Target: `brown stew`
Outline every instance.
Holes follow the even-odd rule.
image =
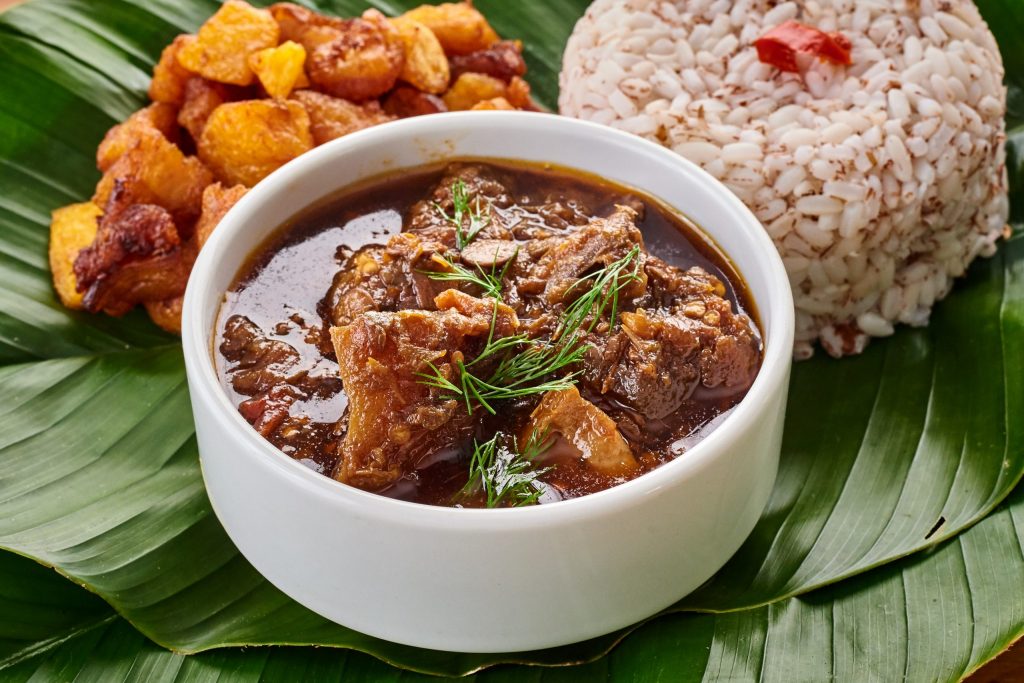
[[[369,491],[419,503],[471,507],[548,503],[593,493],[634,478],[680,456],[711,431],[746,394],[761,364],[761,342],[746,287],[727,260],[689,223],[653,199],[590,175],[549,166],[467,159],[374,179],[303,215],[262,246],[226,296],[217,324],[216,363],[224,385],[242,415],[272,444],[317,472]]]

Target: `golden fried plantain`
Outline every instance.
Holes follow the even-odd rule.
[[[503,97],[498,97],[478,102],[471,107],[471,110],[477,111],[480,110],[515,110],[515,107],[511,105],[507,99]]]
[[[505,98],[507,94],[507,89],[504,82],[496,78],[482,74],[474,73],[462,73],[442,98],[450,111],[471,110],[477,103],[498,98]]]
[[[116,181],[121,181],[125,187],[124,194],[136,203],[156,204],[169,211],[179,223],[185,224],[199,214],[203,189],[213,180],[212,174],[197,157],[190,156],[186,157],[180,149],[156,130],[144,130],[133,146],[118,158],[116,162],[107,169],[97,186],[93,201],[99,206],[105,206],[113,190]]]
[[[112,127],[107,133],[97,149],[97,167],[102,171],[106,171],[124,154],[139,143],[142,137],[151,132],[158,132],[173,143],[177,138],[176,109],[172,104],[156,102],[134,113],[125,121]]]
[[[199,157],[212,169],[219,180],[229,184],[241,184],[251,187],[280,166],[312,148],[314,144],[310,128],[310,119],[304,107],[297,102],[289,100],[245,100],[221,105],[212,113],[197,143]]]
[[[237,185],[226,187],[219,183],[213,183],[204,190],[202,198],[202,211],[195,227],[195,238],[200,248],[204,245],[222,218],[247,192],[247,188],[242,185]]]
[[[533,102],[531,95],[531,88],[526,80],[518,76],[513,76],[511,79],[507,88],[507,99],[514,108],[524,110],[537,110],[536,106]]]
[[[320,45],[337,37],[339,31],[344,30],[345,20],[335,17],[323,15],[293,3],[284,2],[271,5],[269,10],[280,28],[280,41],[293,41],[303,45],[308,52]]]
[[[307,60],[307,73],[312,84],[325,93],[354,101],[362,101],[378,97],[392,88],[402,72],[405,59],[405,48],[402,39],[384,16],[375,10],[367,10],[362,18],[346,20],[343,29],[329,29],[336,37],[318,45],[309,52]]]
[[[448,55],[463,55],[488,48],[499,41],[499,37],[481,13],[473,7],[469,1],[436,5],[423,5],[400,15],[404,19],[411,19],[426,25],[436,36]]]
[[[440,94],[447,89],[450,77],[449,64],[443,48],[435,35],[426,25],[409,18],[398,18],[391,21],[405,45],[405,60],[400,79],[412,85],[421,91],[433,94]]]
[[[181,335],[181,318],[184,295],[180,295],[172,298],[156,301],[144,301],[143,304],[149,317],[158,326],[169,333]]]
[[[383,101],[383,108],[385,112],[393,116],[400,118],[445,112],[448,108],[439,96],[422,92],[408,85],[397,85],[387,96]]]
[[[248,63],[249,54],[277,45],[280,32],[279,26],[269,11],[255,8],[242,0],[227,0],[215,14],[201,26],[196,36],[187,36],[178,54],[178,62],[186,69],[214,81],[244,86],[251,84],[255,76]]]
[[[306,56],[305,48],[298,43],[289,40],[276,47],[269,48],[253,53],[249,56],[249,66],[253,70],[266,93],[272,98],[286,98],[304,73],[303,68]]]
[[[185,83],[193,75],[178,62],[178,54],[187,41],[187,35],[179,35],[162,51],[160,59],[154,68],[153,75],[148,91],[149,98],[155,102],[165,102],[171,104],[180,105],[184,98]]]
[[[304,106],[310,118],[311,130],[315,144],[319,145],[355,131],[392,120],[394,117],[384,112],[377,102],[358,104],[310,90],[299,90],[292,93],[292,98]]]
[[[205,79],[199,76],[194,76],[186,83],[184,101],[177,118],[178,124],[187,130],[194,141],[198,140],[209,117],[216,108],[230,100],[230,94],[226,85]]]
[[[91,244],[95,238],[102,210],[92,202],[83,202],[62,207],[53,211],[50,229],[49,254],[49,261],[55,289],[62,304],[69,309],[83,309],[82,295],[77,289],[77,280],[72,266],[80,251]]]

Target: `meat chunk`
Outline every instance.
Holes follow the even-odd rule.
[[[233,389],[240,394],[252,396],[268,392],[276,386],[292,380],[300,363],[300,357],[295,348],[283,341],[270,339],[258,326],[245,316],[233,315],[226,321],[220,351],[225,358],[233,363],[229,377]]]
[[[453,188],[460,182],[464,185],[470,208],[481,213],[485,224],[479,233],[477,239],[511,239],[511,232],[505,225],[500,209],[510,206],[513,202],[506,182],[477,164],[452,164],[429,196],[413,205],[408,220],[408,231],[444,244],[451,249],[455,246],[455,228],[446,216],[454,216]],[[463,228],[468,228],[468,216],[464,221]]]
[[[537,407],[531,414],[526,434],[558,434],[577,449],[588,466],[603,475],[614,477],[627,475],[639,466],[613,420],[599,408],[582,397],[577,388],[571,387],[563,390],[547,392]]]
[[[721,389],[730,394],[746,390],[756,374],[760,357],[759,341],[753,334],[748,318],[733,312],[731,303],[723,297],[724,287],[718,279],[697,267],[684,272],[666,265],[666,270],[658,275],[658,282],[672,282],[676,302],[671,308],[652,311],[641,309],[621,313],[621,331],[609,337],[590,335],[590,348],[585,359],[584,383],[596,394],[609,396],[641,413],[647,419],[661,419],[678,410],[700,385],[708,389]]]
[[[476,341],[486,337],[490,329],[494,306],[498,306],[495,333],[502,335],[513,332],[519,325],[511,308],[451,290],[438,296],[437,311],[405,310],[391,313],[367,312],[356,317],[349,325],[331,328],[330,332],[349,405],[347,430],[340,449],[341,458],[334,475],[338,480],[366,490],[380,490],[396,480],[422,457],[448,441],[446,434],[457,432],[470,419],[456,400],[439,400],[435,390],[422,383],[417,373],[429,371],[431,363],[442,373],[451,378],[453,357],[466,351]]]
[[[326,300],[329,320],[334,325],[348,325],[359,314],[371,311],[392,311],[404,308],[434,309],[434,297],[451,285],[429,279],[422,271],[431,270],[432,258],[446,251],[445,245],[408,233],[401,233],[392,237],[386,246],[373,245],[345,255],[341,268],[335,276]]]
[[[548,304],[562,303],[583,293],[582,288],[575,287],[577,281],[593,268],[607,265],[625,256],[635,246],[643,247],[642,235],[635,224],[636,211],[628,207],[618,205],[613,214],[607,218],[595,218],[582,228],[573,232],[547,251],[539,261],[531,274],[532,279],[545,282],[543,296]],[[639,276],[620,293],[620,298],[633,298],[639,296],[645,291],[647,278],[642,268]],[[642,250],[638,257],[642,263],[645,257]]]

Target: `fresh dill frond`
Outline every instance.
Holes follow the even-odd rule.
[[[451,193],[453,204],[453,210],[451,214],[447,213],[439,203],[435,202],[434,206],[444,219],[453,225],[456,231],[456,246],[460,250],[472,242],[480,232],[490,224],[491,218],[489,201],[486,208],[482,210],[479,196],[471,203],[467,187],[463,179],[458,179],[451,185]],[[468,227],[464,225],[468,217]]]
[[[508,260],[500,271],[497,268],[497,263],[493,263],[489,272],[477,265],[475,273],[460,264],[455,263],[440,255],[434,255],[433,260],[448,269],[444,271],[418,270],[432,280],[463,282],[477,286],[483,291],[483,295],[501,301],[504,280],[515,256]],[[518,254],[518,250],[514,253]]]
[[[640,274],[639,245],[634,245],[626,255],[594,272],[579,279],[566,290],[566,294],[589,283],[589,288],[571,304],[566,308],[556,336],[572,335],[583,326],[589,317],[590,322],[585,331],[591,332],[600,320],[606,309],[610,307],[610,327],[614,327],[618,313],[620,292],[631,283],[638,279]],[[632,270],[627,272],[632,263]]]
[[[470,459],[468,482],[456,495],[456,499],[464,499],[482,491],[485,497],[485,507],[494,508],[506,503],[516,507],[535,504],[543,492],[538,479],[554,467],[533,468],[532,460],[544,450],[543,446],[546,436],[537,441],[535,429],[522,452],[517,449],[516,439],[512,439],[512,448],[508,448],[508,439],[502,432],[498,432],[490,439],[482,443],[474,440],[474,449]]]

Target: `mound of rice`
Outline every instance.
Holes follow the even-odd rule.
[[[974,258],[992,254],[1006,224],[1008,209],[1004,143],[1005,94],[1002,62],[992,34],[970,0],[813,0],[780,3],[762,0],[597,0],[578,23],[566,49],[561,76],[561,113],[610,125],[661,143],[698,164],[731,188],[758,216],[781,252],[794,289],[797,312],[797,357],[810,357],[816,339],[833,356],[861,352],[869,337],[891,335],[894,323],[926,324],[933,304],[944,296]],[[839,31],[853,43],[851,67],[807,58],[804,73],[783,73],[759,61],[752,41],[790,18],[828,32]]]

